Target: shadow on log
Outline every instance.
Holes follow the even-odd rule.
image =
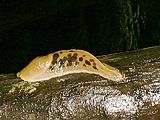
[[[74,74],[52,79],[47,81],[34,83],[28,83],[16,78],[14,74],[0,74],[0,120],[18,120],[22,119],[29,120],[61,120],[65,119],[80,120],[104,120],[108,119],[117,120],[121,119],[130,120],[140,119],[151,120],[160,120],[160,46],[155,46],[157,47],[153,47],[135,51],[101,56],[98,57],[100,61],[104,62],[112,66],[115,66],[121,70],[126,74],[126,80],[118,83],[108,81],[101,77],[96,75],[82,74]]]

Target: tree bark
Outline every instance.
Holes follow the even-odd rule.
[[[104,120],[108,119],[117,120],[122,119],[129,120],[140,119],[151,120],[149,119],[160,120],[160,46],[155,47],[147,48],[135,51],[99,56],[98,57],[99,60],[108,64],[116,67],[120,69],[126,76],[126,80],[119,82],[113,82],[106,80],[100,76],[87,74],[76,74],[68,75],[42,82],[32,83],[25,82],[17,78],[16,78],[15,74],[0,74],[0,120],[18,120],[22,119],[29,120],[50,120],[54,119],[58,120],[69,119],[86,119]]]

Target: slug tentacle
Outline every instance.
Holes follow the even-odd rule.
[[[30,62],[26,67],[19,72],[18,71],[17,76],[26,81],[32,82],[39,81],[48,80],[52,78],[62,76],[67,74],[78,73],[82,73],[97,74],[107,79],[114,81],[120,81],[125,78],[124,77],[119,71],[119,70],[106,64],[101,63],[98,59],[88,52],[81,50],[72,49],[70,50],[64,50],[58,51],[54,53],[49,54],[45,56],[37,57]]]

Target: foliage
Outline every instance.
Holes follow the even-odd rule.
[[[140,40],[141,28],[139,27],[145,27],[145,22],[146,18],[145,11],[142,10],[142,6],[140,5],[143,3],[139,1],[141,0],[121,0],[123,1],[119,2],[121,8],[120,11],[120,28],[121,36],[119,41],[117,45],[118,45],[118,51],[126,50],[130,50],[137,49],[139,44],[138,43]]]

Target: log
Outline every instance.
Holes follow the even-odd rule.
[[[91,120],[107,120],[105,119],[117,120],[121,119],[126,120],[130,119],[135,120],[135,119],[156,120],[160,120],[160,46],[156,46],[152,47],[134,51],[123,53],[118,53],[107,55],[97,56],[99,60],[117,68],[124,72],[126,76],[126,80],[119,82],[112,82],[105,79],[97,75],[92,75],[83,73],[81,74],[72,74],[49,80],[41,82],[31,83],[25,82],[16,77],[15,74],[0,74],[0,120],[19,120],[23,119],[28,120],[50,120],[54,119],[59,120],[73,119],[84,120],[82,119]]]

